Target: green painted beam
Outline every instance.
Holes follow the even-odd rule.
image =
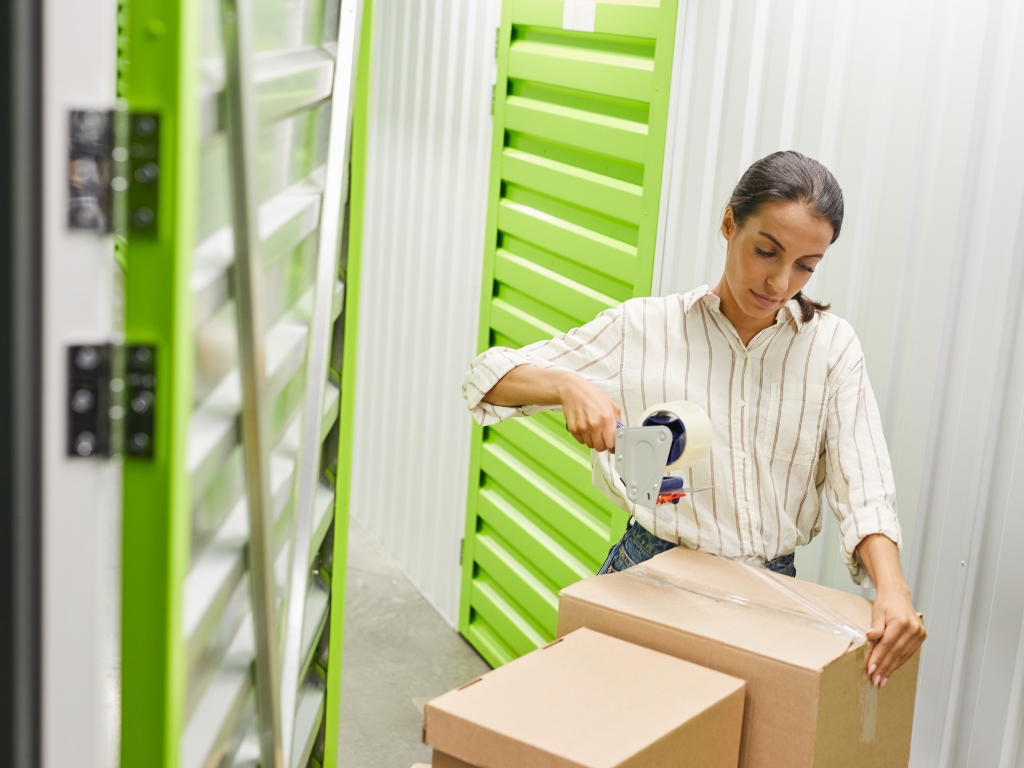
[[[592,574],[589,568],[538,524],[533,521],[514,505],[505,500],[499,491],[492,489],[483,489],[480,494],[478,511],[481,519],[520,552],[541,571],[549,576],[560,589]]]
[[[507,99],[505,127],[509,130],[525,132],[540,138],[557,142],[570,147],[622,158],[626,160],[641,163],[647,158],[647,126],[641,123],[543,101],[510,95]]]
[[[365,212],[366,170],[369,111],[372,83],[373,28],[374,0],[363,0],[352,132],[350,203],[347,273],[345,277],[346,291],[337,472],[336,481],[333,559],[331,587],[330,638],[328,662],[324,768],[336,768],[338,764],[343,653],[351,478],[356,386],[356,367],[358,363],[358,328],[361,300],[360,285]]]
[[[529,207],[507,200],[501,200],[498,213],[500,229],[531,243],[545,243],[548,248],[559,255],[593,269],[602,271],[610,276],[632,283],[632,276],[636,273],[636,247],[621,242]]]
[[[545,83],[605,95],[644,101],[649,99],[652,84],[653,62],[650,58],[583,49],[569,50],[559,46],[528,40],[514,42],[511,48],[509,71],[510,77]]]
[[[558,306],[560,311],[575,320],[574,326],[588,322],[601,312],[617,305],[617,301],[558,273],[500,248],[496,254],[495,279],[502,284],[530,291],[536,299],[552,306]]]
[[[638,225],[642,217],[641,208],[643,188],[638,185],[623,181],[534,154],[507,147],[504,151],[502,171],[504,180],[524,186],[536,188],[559,188],[562,200]]]
[[[132,0],[127,9],[127,32],[122,43],[127,66],[124,95],[132,112],[154,112],[160,115],[160,180],[157,237],[129,236],[126,246],[125,331],[127,343],[155,344],[157,388],[153,460],[125,457],[123,485],[121,703],[121,768],[177,768],[185,695],[185,651],[182,635],[182,589],[189,556],[190,495],[184,466],[188,415],[191,410],[194,353],[190,306],[191,253],[194,243],[198,156],[197,70],[200,10],[199,0]]]

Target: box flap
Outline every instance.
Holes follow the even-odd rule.
[[[424,714],[424,740],[427,745],[473,765],[495,768],[520,768],[525,765],[555,768],[615,768],[635,757],[706,710],[744,687],[744,681],[583,628],[553,643],[427,703]]]
[[[787,664],[818,671],[851,649],[851,641],[799,615],[806,610],[786,594],[785,587],[821,602],[847,622],[865,631],[870,627],[871,602],[862,598],[768,572],[763,574],[770,579],[782,580],[783,590],[774,587],[747,567],[720,557],[679,547],[660,555],[641,565],[621,572],[586,579],[562,590],[562,599],[595,604],[694,635],[705,637],[731,647],[776,659]],[[748,599],[754,605],[743,605],[717,600],[690,590],[687,586],[702,586]]]

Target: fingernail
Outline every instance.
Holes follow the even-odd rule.
[[[880,685],[881,680],[881,676],[880,675],[876,675],[873,680],[874,684],[876,687]]]
[[[881,687],[884,687],[886,684],[889,678],[887,677],[883,679],[881,683]]]
[[[877,668],[877,664],[873,664],[869,666],[868,671],[868,677],[872,676]]]

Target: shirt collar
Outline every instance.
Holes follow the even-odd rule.
[[[805,324],[802,318],[802,309],[799,302],[795,299],[791,299],[779,312],[776,319],[777,323],[785,319],[787,315],[794,323],[798,333],[804,328]]]
[[[718,309],[719,303],[718,297],[711,293],[710,287],[705,284],[689,292],[683,296],[683,307],[684,313],[688,313],[700,299],[705,299],[704,304],[710,308]]]
[[[720,312],[720,298],[711,292],[710,286],[705,284],[691,291],[683,296],[683,309],[686,314],[700,301],[708,308]],[[779,324],[789,319],[793,322],[798,333],[802,330],[805,324],[802,318],[802,312],[799,302],[795,299],[791,299],[777,314],[775,324]]]

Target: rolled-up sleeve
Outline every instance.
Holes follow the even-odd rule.
[[[618,378],[621,374],[621,360],[624,331],[624,309],[620,306],[603,312],[590,323],[548,340],[538,342],[519,349],[494,347],[484,352],[472,361],[463,382],[462,392],[472,415],[481,426],[488,426],[514,416],[528,416],[543,410],[557,409],[556,406],[525,405],[516,407],[497,406],[484,402],[485,395],[513,368],[528,364],[543,368],[573,371],[594,383],[618,401]]]
[[[827,406],[826,445],[826,495],[839,524],[841,553],[855,583],[869,587],[873,585],[856,548],[865,537],[874,534],[884,534],[902,549],[901,529],[896,512],[895,484],[877,405],[865,368],[863,356],[859,354],[829,398]]]

